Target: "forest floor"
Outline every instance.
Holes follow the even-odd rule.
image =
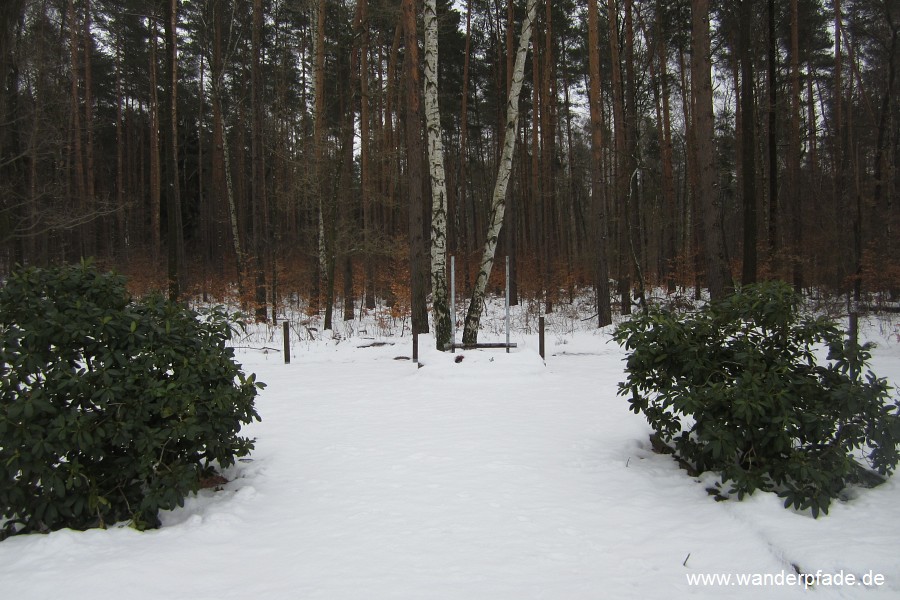
[[[0,597],[19,600],[298,599],[433,599],[770,598],[808,597],[797,572],[818,577],[813,594],[820,598],[897,598],[900,592],[900,478],[871,489],[851,489],[820,519],[784,508],[775,494],[757,493],[743,501],[716,502],[706,491],[715,478],[690,476],[669,457],[652,452],[647,424],[617,393],[625,354],[611,339],[611,328],[595,329],[577,307],[548,316],[546,361],[538,355],[537,320],[524,309],[514,309],[513,349],[436,352],[432,337],[420,337],[420,368],[409,359],[413,347],[405,323],[385,315],[339,324],[334,332],[322,332],[318,320],[292,320],[291,364],[284,364],[280,328],[253,327],[235,342],[239,363],[268,385],[256,401],[263,420],[244,429],[257,443],[250,458],[225,471],[226,485],[189,498],[183,508],[162,514],[163,528],[141,533],[127,527],[12,537],[0,543]],[[865,321],[865,336],[878,344],[871,361],[874,372],[900,385],[900,327],[894,322],[872,318]],[[502,341],[503,325],[495,307],[481,338]],[[731,577],[703,584],[704,576]],[[848,574],[861,583],[849,586]]]

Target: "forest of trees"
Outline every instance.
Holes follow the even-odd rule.
[[[511,259],[511,297],[540,300],[548,311],[576,290],[596,290],[598,325],[642,302],[646,289],[709,290],[714,298],[739,283],[776,278],[835,294],[900,293],[900,3],[892,0],[441,0],[188,0],[3,0],[0,6],[0,271],[93,258],[130,276],[138,289],[167,289],[171,296],[238,297],[262,319],[274,318],[285,301],[299,302],[330,324],[334,307],[346,319],[383,301],[411,314],[414,330],[428,329],[427,295],[440,288],[446,253],[456,256],[458,288],[471,295],[488,251]],[[429,55],[428,35],[429,10],[436,11],[438,53]],[[508,185],[500,185],[503,161],[511,157]],[[498,290],[504,275],[495,271],[484,278]],[[520,48],[524,54],[519,82],[513,77]],[[447,309],[434,306],[443,323]]]

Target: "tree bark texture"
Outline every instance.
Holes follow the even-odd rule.
[[[518,103],[523,81],[525,62],[531,37],[533,22],[536,14],[537,0],[528,0],[514,66],[512,83],[506,109],[506,122],[503,145],[491,203],[489,227],[479,270],[467,314],[463,336],[463,344],[477,344],[478,331],[484,306],[485,292],[494,261],[496,248],[503,222],[507,190],[511,172],[518,122],[519,110]]]
[[[406,81],[406,109],[405,124],[407,147],[407,177],[409,208],[409,237],[412,334],[425,333],[429,330],[426,300],[428,268],[424,235],[424,209],[422,160],[424,155],[422,138],[421,79],[419,72],[419,56],[416,21],[415,0],[402,0],[402,18],[404,26],[405,65]]]
[[[604,188],[602,178],[603,133],[604,125],[601,92],[601,71],[599,49],[599,17],[598,0],[588,0],[589,90],[589,100],[591,131],[591,142],[592,160],[591,179],[594,214],[597,230],[596,247],[597,293],[598,327],[602,327],[612,323],[610,301],[608,253],[606,231],[608,226],[605,208]]]
[[[431,239],[431,265],[432,305],[437,349],[442,350],[451,342],[451,328],[447,279],[447,195],[445,179],[444,156],[438,95],[438,37],[436,0],[425,0],[424,21],[425,44],[424,83],[424,101],[427,135],[427,145],[432,194]]]
[[[706,281],[711,298],[715,300],[724,297],[733,286],[724,236],[722,210],[716,171],[710,37],[709,0],[691,0],[692,25],[691,64],[693,101],[695,106],[694,121],[697,167],[697,200],[702,214],[705,249]]]

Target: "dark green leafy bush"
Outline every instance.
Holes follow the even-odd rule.
[[[233,323],[221,308],[201,314],[156,295],[135,301],[129,297],[122,277],[83,265],[44,270],[27,268],[11,275],[0,290],[0,539],[15,533],[48,531],[68,527],[82,530],[128,520],[139,529],[158,526],[158,511],[181,506],[186,495],[198,489],[200,478],[216,466],[227,467],[254,447],[252,440],[239,436],[241,424],[260,419],[253,406],[260,383],[243,374],[226,342],[231,338]]]
[[[621,324],[614,339],[628,350],[627,380],[619,385],[619,394],[629,396],[633,412],[644,414],[661,440],[698,471],[717,471],[738,499],[757,490],[774,491],[784,498],[786,507],[811,510],[814,516],[827,511],[830,503],[847,485],[871,473],[855,459],[863,456],[882,477],[891,474],[900,459],[900,405],[890,402],[890,386],[867,369],[871,346],[848,344],[842,331],[828,319],[801,316],[800,299],[787,284],[775,282],[749,286],[695,313],[680,315],[657,308]],[[828,352],[826,361],[816,360],[816,349]]]

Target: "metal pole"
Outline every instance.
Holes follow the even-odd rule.
[[[290,354],[290,336],[289,321],[285,320],[283,323],[283,334],[284,356],[284,360],[285,364],[290,364],[291,359]]]
[[[456,328],[455,293],[455,256],[451,255],[450,260],[451,261],[450,272],[451,289],[450,298],[451,338],[451,353],[455,353]]]
[[[506,256],[506,271],[505,302],[505,314],[506,336],[506,353],[510,353],[510,280],[510,261],[509,256]]]

